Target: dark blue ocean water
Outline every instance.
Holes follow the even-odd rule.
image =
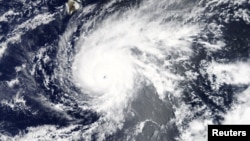
[[[34,28],[27,31],[23,28],[19,41],[6,43],[7,48],[0,60],[0,100],[13,101],[13,97],[18,93],[26,102],[26,107],[19,106],[11,107],[0,103],[0,134],[4,134],[14,136],[22,132],[26,132],[26,128],[44,125],[55,125],[59,127],[65,127],[72,124],[88,125],[98,120],[99,115],[93,111],[86,111],[82,110],[72,97],[65,95],[66,86],[61,86],[60,81],[53,77],[55,70],[58,66],[58,43],[67,26],[75,21],[78,23],[79,27],[72,38],[72,52],[68,53],[74,56],[74,46],[75,42],[73,38],[80,35],[80,26],[87,20],[95,15],[106,1],[96,0],[91,0],[81,1],[81,6],[85,7],[92,4],[97,4],[96,9],[85,15],[77,17],[77,12],[72,15],[68,15],[64,9],[66,0],[55,0],[47,1],[43,0],[39,1],[27,0],[24,3],[17,0],[4,1],[0,0],[0,16],[10,10],[19,14],[7,16],[7,21],[0,21],[0,43],[4,43],[15,34],[20,34],[13,32],[23,22],[33,18],[37,15],[45,13],[54,13],[54,19],[46,24],[42,24]],[[223,84],[217,92],[211,88],[211,83],[208,78],[208,74],[203,75],[200,71],[202,61],[210,62],[213,60],[224,63],[233,63],[237,61],[248,61],[250,53],[250,28],[249,23],[241,19],[237,20],[233,20],[233,16],[227,23],[220,14],[225,9],[229,9],[227,15],[240,8],[245,9],[250,9],[250,3],[244,3],[233,7],[228,3],[207,8],[201,21],[208,24],[212,22],[222,26],[222,36],[216,37],[213,32],[209,32],[209,27],[205,28],[203,33],[195,38],[192,47],[195,53],[191,58],[189,63],[176,65],[176,71],[186,71],[191,70],[198,73],[197,79],[183,83],[184,91],[183,99],[191,108],[204,107],[202,110],[194,112],[194,117],[200,117],[207,111],[211,111],[215,123],[219,123],[224,120],[221,115],[230,109],[235,94],[244,90],[249,86],[245,85],[237,85]],[[126,0],[114,5],[114,11],[108,11],[101,17],[97,17],[100,21],[109,15],[130,6],[139,6],[141,1],[132,1]],[[40,101],[44,96],[50,103],[61,103],[67,106],[71,107],[65,112],[71,116],[71,119],[66,118],[63,113],[54,110]],[[225,42],[225,48],[211,53],[197,40],[202,40],[213,43],[220,40]],[[10,88],[6,82],[19,78],[19,83]],[[39,58],[36,54],[42,47],[46,51],[42,53],[43,57]],[[78,91],[78,89],[69,82],[71,91]],[[17,71],[17,68],[25,64],[25,68],[21,71]],[[46,56],[50,57],[49,61],[45,62],[42,58]],[[206,12],[215,14],[207,17]],[[33,75],[30,74],[33,69]],[[108,139],[113,140],[110,136]]]

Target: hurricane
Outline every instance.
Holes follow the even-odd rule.
[[[195,141],[206,140],[207,124],[250,124],[248,117],[250,99],[248,95],[250,82],[249,45],[250,3],[246,0],[234,0],[230,1],[214,0],[109,0],[105,1],[93,0],[82,0],[56,1],[44,0],[40,1],[26,1],[0,2],[0,32],[0,136],[0,140],[24,141],[29,140],[100,141]]]
[[[180,32],[180,28],[171,23],[160,25],[162,21],[162,16],[158,21],[157,17],[152,23],[150,19],[154,17],[148,16],[143,17],[140,9],[136,11],[129,11],[129,13],[134,13],[131,16],[125,13],[113,16],[106,20],[91,33],[86,37],[83,36],[84,40],[78,44],[79,50],[74,59],[73,66],[72,65],[74,79],[82,89],[83,92],[86,92],[95,99],[101,100],[102,102],[97,104],[106,103],[108,107],[106,109],[111,109],[113,107],[119,107],[119,109],[123,109],[124,104],[121,104],[136,95],[132,93],[138,89],[143,81],[149,85],[152,84],[161,98],[164,99],[166,92],[173,92],[178,81],[182,79],[181,76],[172,73],[167,67],[171,65],[171,59],[166,59],[171,52],[173,45],[179,49],[176,52],[176,59],[184,60],[190,56],[190,36],[196,32],[197,32],[197,27],[192,25],[186,25]],[[174,33],[171,32],[173,31],[177,32],[178,36],[171,37]],[[108,24],[113,20],[112,27]],[[105,105],[99,105],[102,109]],[[122,107],[116,105],[120,103]],[[126,18],[122,16],[126,14]],[[161,35],[157,34],[161,31]]]

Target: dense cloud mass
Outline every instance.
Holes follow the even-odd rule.
[[[246,0],[113,0],[106,1],[96,0],[73,0],[65,1],[49,0],[29,1],[30,0],[4,2],[0,0],[0,127],[0,140],[62,140],[69,141],[73,140],[124,141],[150,141],[154,140],[167,141],[196,141],[207,140],[207,124],[249,124],[250,104],[249,88],[250,82],[250,65],[249,61],[250,49],[250,25],[250,3]]]

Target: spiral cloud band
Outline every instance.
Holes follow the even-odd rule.
[[[116,90],[120,90],[119,92],[123,93],[127,90],[132,88],[134,75],[133,64],[131,59],[130,54],[126,49],[112,48],[108,50],[104,47],[94,47],[89,49],[83,49],[79,54],[77,59],[78,59],[75,63],[79,66],[76,70],[76,78],[82,85],[82,86],[87,92],[95,94],[99,94],[116,93]]]
[[[164,23],[161,16],[169,17],[173,16],[171,14],[159,15],[162,11],[155,11],[150,7],[142,7],[141,8],[129,11],[121,15],[119,14],[115,14],[109,17],[100,23],[87,35],[82,35],[81,40],[78,44],[79,50],[80,50],[74,58],[73,69],[73,75],[76,83],[82,90],[86,94],[93,98],[90,103],[95,111],[102,113],[108,121],[113,121],[120,124],[124,119],[124,111],[128,106],[129,101],[136,96],[136,91],[143,85],[153,85],[160,99],[164,99],[166,91],[173,94],[179,92],[176,90],[179,80],[184,79],[179,75],[174,73],[170,68],[174,68],[175,64],[186,59],[191,55],[190,46],[190,42],[191,36],[198,33],[198,26],[194,24],[190,25],[189,24],[183,25],[175,21]],[[152,3],[151,6],[161,6],[156,3]],[[153,12],[150,14],[145,14],[144,11]],[[158,14],[159,18],[155,17],[154,14]],[[172,55],[172,59],[168,57]]]

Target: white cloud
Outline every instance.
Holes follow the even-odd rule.
[[[8,36],[9,38],[3,42],[0,43],[0,60],[2,56],[3,55],[7,48],[8,43],[12,43],[19,42],[21,35],[25,34],[27,30],[28,31],[34,29],[40,25],[49,23],[50,22],[54,19],[54,14],[45,13],[43,14],[38,15],[33,18],[26,21],[17,26],[14,30],[10,32]]]
[[[223,84],[243,85],[250,85],[250,62],[243,62],[227,63],[229,64],[223,63],[218,63],[214,61],[210,63],[203,61],[204,69],[201,69],[203,75],[208,74],[213,87],[215,91]],[[201,141],[207,139],[207,124],[213,124],[212,119],[208,111],[203,114],[202,118],[196,118],[192,119],[188,124],[187,122],[187,128],[183,128],[181,123],[186,116],[192,118],[192,111],[190,111],[187,105],[184,104],[178,108],[175,113],[177,118],[177,124],[181,132],[180,141]],[[234,98],[233,106],[226,114],[222,115],[225,119],[221,124],[250,124],[250,118],[249,120],[250,110],[250,87],[242,93],[237,94]],[[195,109],[195,111],[199,111],[199,109]],[[215,77],[217,79],[214,79],[214,75]]]
[[[16,79],[15,79],[8,81],[7,82],[8,86],[12,88],[13,86],[19,83],[19,81],[17,77]]]
[[[77,46],[80,50],[74,59],[73,68],[73,75],[76,84],[81,87],[83,92],[94,99],[88,101],[93,110],[104,115],[103,121],[107,122],[109,128],[105,128],[103,132],[109,133],[114,131],[118,128],[122,127],[124,119],[124,110],[135,96],[138,89],[141,83],[155,86],[161,100],[165,98],[165,92],[173,93],[178,92],[178,82],[184,78],[179,75],[172,72],[168,69],[173,67],[173,62],[179,62],[187,60],[192,54],[191,47],[192,37],[199,33],[201,25],[195,24],[183,24],[184,21],[172,20],[168,22],[164,22],[164,18],[171,18],[179,13],[185,14],[181,17],[185,19],[194,16],[192,12],[186,13],[185,9],[180,9],[175,12],[169,12],[163,7],[171,4],[175,1],[162,1],[156,2],[146,1],[139,8],[131,9],[121,15],[115,14],[110,16],[100,23],[88,34],[83,34]],[[176,56],[171,59],[165,59],[173,54]]]
[[[250,73],[249,75],[250,70],[250,66],[249,62],[239,62],[227,64],[218,63],[216,62],[211,62],[206,69],[206,71],[209,75],[209,78],[212,83],[213,87],[213,88],[218,89],[223,83],[237,85],[242,85],[240,84],[249,85],[250,83]],[[214,80],[213,76],[217,77],[216,78],[214,82],[213,78]]]
[[[212,124],[212,122],[213,121],[209,120],[196,119],[192,121],[188,124],[188,128],[184,130],[181,131],[181,135],[179,139],[181,141],[203,141],[207,140],[207,130],[208,124]]]
[[[227,112],[225,116],[224,115],[225,121],[222,123],[225,124],[250,124],[250,117],[249,119],[250,111],[250,88],[248,88],[248,89],[241,93],[236,95],[237,103],[234,103],[231,110]]]
[[[21,133],[13,137],[6,135],[0,134],[0,140],[11,141],[39,141],[43,140],[50,141],[68,141],[77,140],[81,139],[81,135],[79,131],[72,131],[78,126],[71,126],[63,128],[59,128],[56,126],[50,125],[47,125],[43,126],[31,127],[27,128],[27,132],[28,133],[24,134]]]

